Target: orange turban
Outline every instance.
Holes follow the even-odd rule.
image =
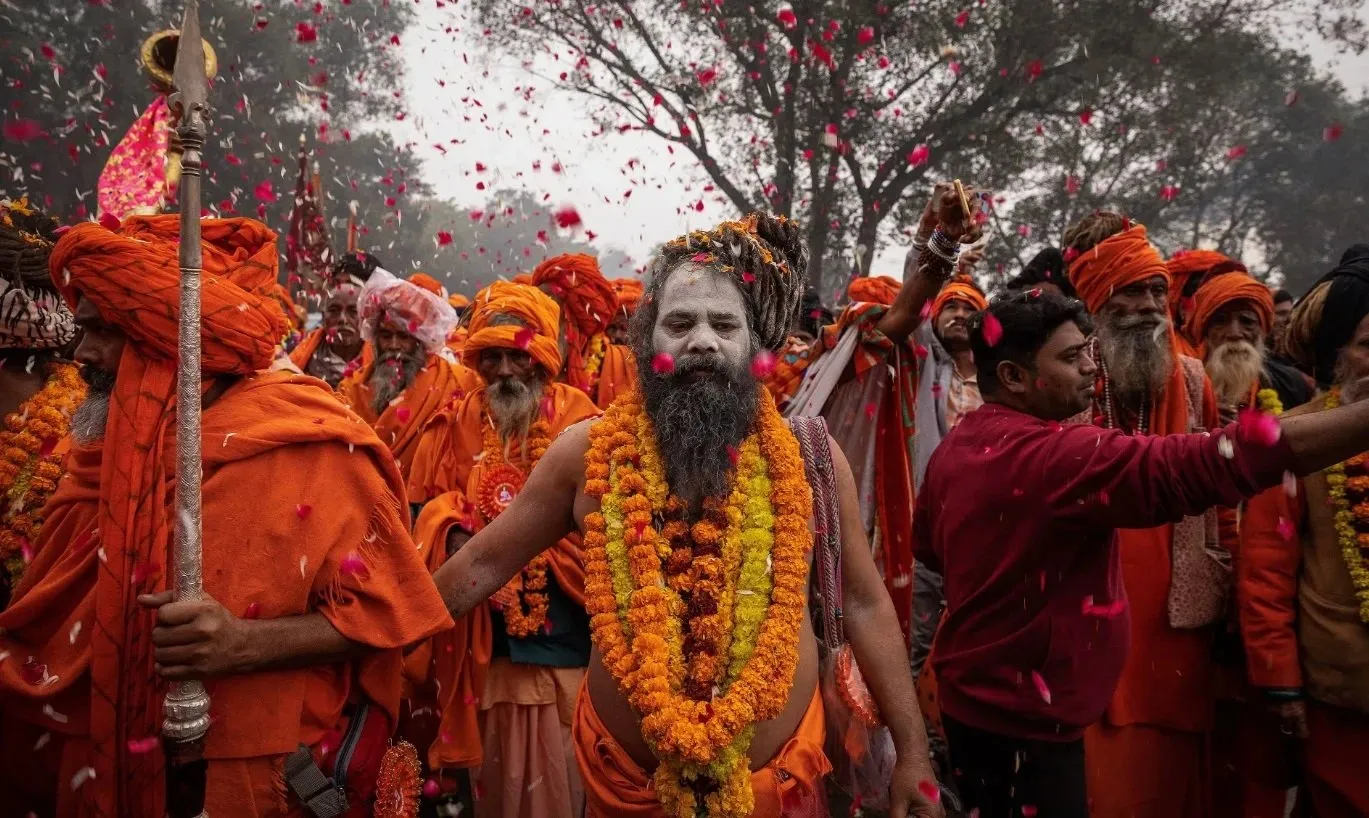
[[[1185,327],[1193,344],[1203,345],[1208,323],[1224,305],[1238,301],[1247,301],[1259,317],[1263,333],[1268,334],[1273,324],[1274,310],[1273,297],[1268,287],[1245,273],[1239,272],[1231,272],[1211,277],[1197,289],[1193,297],[1193,306]]]
[[[469,298],[463,294],[459,293],[453,293],[448,296],[448,304],[458,311],[463,310],[469,306],[471,302]]]
[[[1177,315],[1177,309],[1183,297],[1182,293],[1187,283],[1195,276],[1202,278],[1232,271],[1247,272],[1245,266],[1223,254],[1212,250],[1197,249],[1176,252],[1166,263],[1171,279],[1171,288],[1169,298],[1170,313]]]
[[[481,351],[487,348],[513,348],[526,350],[545,370],[550,378],[561,372],[562,358],[559,347],[559,308],[556,302],[536,287],[497,280],[477,295],[462,355],[468,366],[476,366]],[[491,326],[492,319],[500,315],[518,318],[524,326],[505,324]]]
[[[958,300],[966,302],[978,311],[984,310],[988,307],[987,300],[982,292],[969,277],[958,276],[943,287],[932,302],[931,315],[934,320],[951,300]]]
[[[1170,280],[1169,272],[1162,257],[1148,241],[1145,226],[1137,225],[1122,232],[1109,237],[1090,249],[1078,255],[1069,265],[1068,274],[1071,283],[1091,313],[1096,313],[1111,297],[1114,291],[1157,276]]]
[[[847,295],[850,301],[873,303],[892,306],[901,287],[901,282],[886,276],[877,277],[859,277],[852,280],[848,286]]]
[[[130,217],[114,232],[94,223],[82,223],[65,232],[54,248],[48,264],[55,284],[74,310],[78,293],[94,302],[106,320],[120,327],[133,341],[138,356],[174,362],[177,355],[179,288],[179,215]],[[276,235],[257,220],[240,219],[202,220],[202,371],[213,374],[246,374],[270,366],[275,345],[285,332],[285,319],[274,295],[277,265]]]
[[[640,279],[634,278],[615,278],[610,281],[616,295],[618,308],[630,315],[635,312],[644,294],[644,286]]]
[[[92,642],[91,683],[93,690],[88,727],[92,736],[122,736],[120,726],[145,724],[160,706],[160,686],[143,681],[127,695],[105,695],[103,691],[123,690],[152,664],[147,640],[128,637],[133,628],[146,627],[147,613],[136,604],[137,586],[128,580],[132,567],[165,562],[172,537],[171,495],[174,481],[174,393],[177,381],[179,289],[179,215],[127,218],[115,232],[89,222],[70,229],[54,246],[48,269],[64,298],[74,306],[78,296],[93,301],[106,321],[121,328],[129,338],[122,351],[105,429],[97,515],[102,550],[109,555],[108,571],[124,578],[111,593],[94,593],[93,612],[102,637]],[[202,220],[202,369],[208,375],[246,375],[269,366],[286,324],[271,291],[276,279],[278,255],[275,234],[259,222],[245,219]]]
[[[447,297],[445,288],[433,277],[421,272],[416,272],[407,277],[408,282],[443,298]]]
[[[530,286],[536,286],[532,275],[527,273],[514,275],[513,282],[514,283]]]
[[[534,285],[548,289],[563,305],[564,319],[577,333],[582,344],[587,344],[589,339],[605,330],[611,321],[618,302],[613,288],[600,270],[596,258],[586,254],[563,254],[543,260],[532,272]]]

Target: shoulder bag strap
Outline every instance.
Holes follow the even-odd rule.
[[[821,626],[821,642],[828,650],[835,650],[845,642],[842,618],[841,549],[841,523],[827,425],[822,417],[792,417],[789,423],[799,444],[807,478],[812,490],[815,531],[815,568],[809,590],[820,606],[818,620]]]

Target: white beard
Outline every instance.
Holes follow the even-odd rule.
[[[1263,338],[1253,344],[1243,341],[1226,342],[1209,351],[1205,361],[1205,367],[1219,402],[1222,406],[1233,407],[1247,401],[1252,387],[1258,383],[1264,368],[1265,350]]]
[[[70,432],[77,445],[89,445],[102,440],[105,434],[111,397],[110,392],[90,391],[73,413],[70,420]]]

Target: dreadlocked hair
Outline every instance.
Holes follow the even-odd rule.
[[[55,290],[48,267],[48,263],[60,226],[58,222],[30,205],[25,197],[15,201],[0,202],[0,276],[12,280],[17,276],[24,286]]]
[[[1111,236],[1122,232],[1137,224],[1123,214],[1112,211],[1097,210],[1085,217],[1078,223],[1066,230],[1062,238],[1063,251],[1073,250],[1077,254],[1082,254]]]
[[[1315,286],[1299,300],[1290,315],[1287,326],[1278,345],[1278,353],[1294,362],[1303,371],[1310,373],[1314,371],[1317,361],[1316,341],[1318,328],[1321,322],[1331,288],[1332,280],[1325,280]]]
[[[726,221],[709,231],[694,231],[667,242],[651,263],[648,271],[650,280],[641,307],[635,315],[630,329],[635,339],[649,339],[658,313],[657,297],[670,276],[681,268],[689,265],[726,275],[738,286],[744,298],[753,337],[761,348],[777,352],[786,342],[805,288],[809,253],[799,225],[786,217],[762,213],[753,213],[738,221]]]

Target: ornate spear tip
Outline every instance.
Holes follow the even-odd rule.
[[[173,75],[176,100],[184,112],[198,105],[202,107],[207,105],[208,81],[205,64],[204,44],[202,39],[198,11],[198,0],[187,0],[179,38]]]

